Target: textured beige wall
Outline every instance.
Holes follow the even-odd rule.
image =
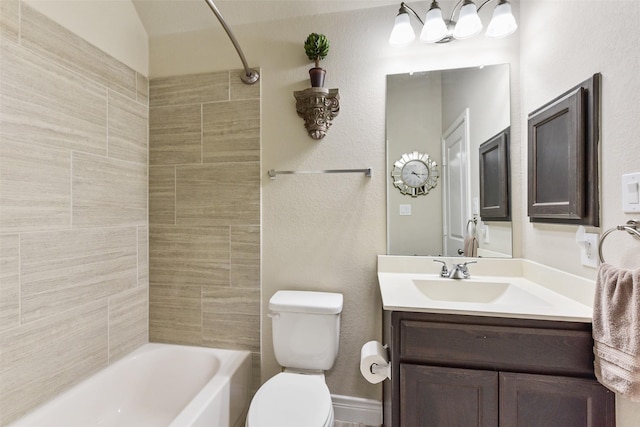
[[[235,77],[237,70],[152,79],[150,85],[149,133],[150,137],[149,198],[149,214],[150,340],[154,341],[248,350],[253,351],[255,386],[259,383],[260,362],[260,83],[248,87]]]
[[[0,5],[0,246],[0,425],[4,425],[30,409],[148,341],[148,273],[147,168],[148,84],[146,78],[25,5],[13,0],[1,0]]]

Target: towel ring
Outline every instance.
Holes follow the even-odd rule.
[[[467,234],[469,231],[469,225],[472,224],[473,224],[473,233],[475,234],[477,223],[478,219],[474,217],[475,218],[472,218],[467,221],[466,228]]]
[[[611,228],[605,231],[602,236],[599,243],[598,247],[598,251],[600,263],[605,263],[604,258],[602,252],[603,243],[606,237],[611,233],[618,230],[622,231],[626,231],[630,234],[637,239],[640,239],[640,232],[637,228],[640,226],[640,222],[636,220],[630,220],[624,225],[620,225]]]

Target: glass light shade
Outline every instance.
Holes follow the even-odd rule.
[[[492,18],[487,29],[486,36],[492,38],[500,38],[505,37],[515,32],[517,28],[517,24],[511,10],[511,5],[507,2],[501,2],[494,10]]]
[[[447,35],[447,26],[442,16],[441,8],[437,7],[433,7],[427,12],[424,25],[420,35],[420,41],[428,43],[434,43],[439,41]]]
[[[462,5],[453,35],[455,39],[463,39],[471,37],[479,33],[482,29],[482,24],[477,12],[476,5],[472,2]]]
[[[415,34],[411,25],[408,13],[399,13],[396,17],[394,26],[389,39],[389,44],[394,47],[400,47],[405,46],[412,42],[415,38]]]

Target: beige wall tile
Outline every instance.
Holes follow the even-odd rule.
[[[51,317],[0,333],[0,376],[2,380],[0,407],[3,423],[7,423],[63,391],[107,364],[107,310],[106,299],[97,302],[71,309],[57,316]]]
[[[260,266],[259,262],[255,264],[244,264],[232,263],[230,274],[230,284],[232,287],[253,288],[260,288]]]
[[[151,165],[161,165],[195,163],[201,163],[202,155],[201,138],[201,105],[184,105],[149,108],[149,137],[154,143],[150,145],[149,160]]]
[[[260,351],[260,315],[241,315],[227,316],[223,319],[205,312],[203,315],[203,345],[211,347],[234,349],[242,349],[256,352]]]
[[[225,287],[208,287],[203,289],[203,316],[211,320],[218,320],[223,321],[230,318],[232,319],[236,316],[240,317],[258,315],[260,314],[260,289],[244,289]],[[255,333],[259,335],[259,329]]]
[[[207,102],[229,101],[229,71],[218,72],[188,75],[160,78],[155,78],[150,81],[150,107],[160,106],[194,104],[199,104]]]
[[[231,229],[231,269],[230,284],[235,287],[254,288],[259,288],[260,280],[260,226],[233,226]]]
[[[137,247],[138,261],[138,286],[148,287],[149,281],[149,262],[148,249],[149,245],[148,232],[148,226],[140,226],[137,228],[138,236],[138,243]]]
[[[262,384],[261,377],[261,356],[260,352],[251,352],[252,366],[252,376],[251,387],[250,391],[252,396],[259,388]]]
[[[261,244],[260,230],[260,226],[232,226],[230,231],[231,241],[231,259],[232,263],[258,264],[260,260],[260,242]]]
[[[82,229],[56,232],[30,233],[21,235],[21,298],[22,321],[27,322],[43,318],[114,294],[137,285],[137,235],[135,227],[122,228]]]
[[[19,325],[19,288],[20,282],[19,257],[20,253],[19,244],[19,234],[0,234],[0,331],[14,327]]]
[[[215,347],[253,350],[257,364],[255,386],[259,385],[260,333],[259,323],[260,301],[260,193],[259,88],[244,90],[229,82],[227,72],[155,79],[150,82],[150,224],[150,339],[154,341],[190,343]],[[239,101],[228,102],[229,94],[234,92]],[[217,164],[202,164],[204,152],[208,162]]]
[[[176,223],[181,224],[187,224],[197,226],[242,225],[258,225],[260,220],[260,191],[259,162],[245,162],[243,163],[226,163],[203,165],[192,165],[178,166],[176,170]]]
[[[69,151],[30,143],[16,142],[3,137],[0,141],[0,232],[50,230],[71,228],[71,195],[70,174],[71,156]]]
[[[136,97],[136,72],[55,22],[29,7],[23,1],[21,9],[21,43],[28,48],[47,58],[51,62],[58,63],[87,77],[132,98]]]
[[[137,97],[137,101],[147,106],[149,105],[149,82],[148,78],[144,76],[139,73],[136,73],[136,81]]]
[[[4,425],[106,365],[110,357],[118,358],[148,339],[148,221],[147,217],[148,83],[146,79],[17,0],[0,0],[0,226],[0,425]],[[17,44],[19,27],[23,36]]]
[[[149,166],[149,224],[175,224],[175,166]]]
[[[147,221],[147,164],[139,164],[80,153],[73,153],[73,208],[73,227],[119,226],[126,225],[145,225]]]
[[[260,98],[260,91],[261,87],[260,82],[250,85],[245,84],[241,79],[240,76],[246,74],[244,69],[230,70],[230,100],[235,101],[235,100],[258,99]],[[259,73],[261,71],[257,69]]]
[[[109,364],[127,354],[148,341],[148,288],[140,286],[133,289],[122,292],[109,298]]]
[[[203,163],[224,162],[231,162],[260,161],[260,100],[248,100],[236,102],[203,104]]]
[[[147,164],[148,156],[148,108],[144,105],[130,98],[121,95],[110,90],[108,100],[108,153],[109,157],[139,163]]]
[[[229,284],[229,232],[228,227],[196,227],[151,225],[150,230],[150,250],[149,255],[150,273],[150,283],[154,286],[159,284],[166,285],[201,285],[208,286]]]
[[[0,3],[0,38],[17,43],[19,34],[19,0],[2,0]]]
[[[149,335],[150,341],[157,342],[165,342],[181,344],[202,345],[202,312],[201,285],[182,285],[178,284],[173,286],[154,285],[149,288],[149,322],[150,326]]]
[[[2,62],[0,80],[0,125],[4,138],[30,145],[35,142],[61,148],[66,148],[98,154],[106,154],[106,89],[43,58],[12,44],[4,43],[0,46],[0,55]]]

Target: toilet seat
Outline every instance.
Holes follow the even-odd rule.
[[[247,417],[246,427],[328,427],[333,425],[333,409],[329,390],[322,375],[312,375],[284,372],[274,376],[262,385],[255,395],[251,403]]]

